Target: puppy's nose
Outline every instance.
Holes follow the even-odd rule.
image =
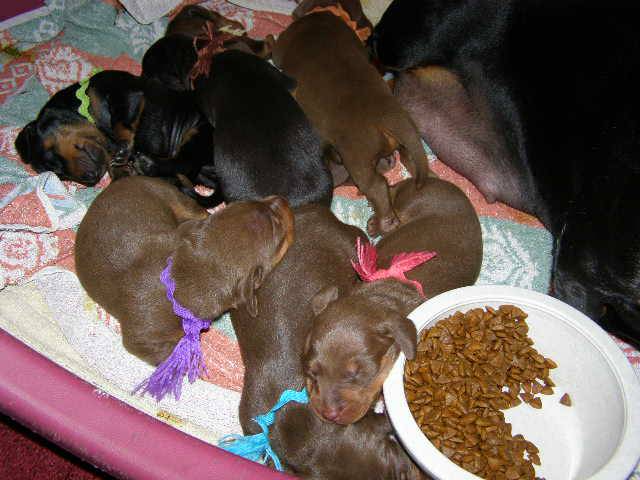
[[[327,407],[323,409],[321,413],[324,418],[329,421],[334,421],[338,418],[341,411],[337,408],[333,407]]]

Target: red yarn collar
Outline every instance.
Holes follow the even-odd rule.
[[[193,38],[193,44],[195,49],[198,41],[206,41],[207,43],[201,49],[197,50],[197,60],[190,73],[190,78],[192,86],[197,77],[203,75],[208,78],[209,76],[212,58],[216,54],[225,50],[224,45],[227,41],[238,36],[231,33],[221,31],[216,29],[213,22],[206,22],[203,34]]]
[[[437,255],[437,253],[424,251],[420,252],[405,252],[395,255],[392,259],[389,268],[385,269],[378,269],[377,264],[377,252],[376,247],[368,242],[361,242],[361,237],[358,237],[356,243],[357,261],[351,260],[352,265],[355,270],[363,281],[370,282],[387,278],[394,278],[403,283],[413,285],[421,296],[425,297],[422,285],[417,281],[408,279],[405,275],[405,273],[424,263]]]

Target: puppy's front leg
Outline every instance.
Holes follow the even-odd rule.
[[[123,177],[128,176],[135,175],[136,173],[133,167],[131,158],[132,152],[131,144],[126,143],[121,143],[109,162],[107,169],[112,180],[116,180]]]
[[[398,217],[392,207],[389,188],[386,179],[381,175],[373,173],[368,184],[356,183],[361,191],[367,198],[374,211],[374,215],[369,220],[367,226],[367,231],[370,236],[373,237],[387,233],[398,227],[400,223]]]

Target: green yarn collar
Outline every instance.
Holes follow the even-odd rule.
[[[75,97],[80,101],[80,105],[77,110],[79,114],[91,123],[95,125],[95,121],[89,111],[90,99],[87,94],[87,89],[89,85],[90,80],[93,75],[101,71],[103,69],[94,69],[87,78],[84,79],[79,82],[79,86],[75,93]]]

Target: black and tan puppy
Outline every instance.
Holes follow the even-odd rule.
[[[296,82],[261,58],[241,51],[232,50],[214,55],[208,77],[202,76],[196,81],[195,90],[198,105],[215,129],[213,135],[215,146],[213,161],[215,175],[219,181],[220,193],[226,201],[257,198],[273,194],[284,196],[293,207],[306,203],[320,202],[328,206],[331,202],[333,183],[324,158],[327,147],[290,93]]]
[[[415,355],[416,329],[406,316],[426,298],[420,296],[415,287],[393,280],[380,280],[375,282],[362,284],[340,295],[334,290],[330,302],[316,305],[316,317],[309,335],[303,361],[308,388],[313,408],[323,418],[341,424],[349,424],[357,421],[378,401],[383,383],[401,350],[409,359]],[[405,181],[393,187],[392,194],[401,225],[380,240],[376,247],[379,268],[387,268],[394,256],[403,252],[436,251],[436,256],[406,273],[407,279],[420,282],[427,299],[451,289],[472,285],[477,280],[482,262],[482,235],[479,220],[469,200],[461,190],[451,183],[435,178],[427,178],[422,189],[416,191],[414,182]]]
[[[390,199],[388,185],[383,175],[392,165],[393,152],[398,149],[403,164],[412,175],[419,188],[429,174],[427,159],[415,126],[409,116],[400,106],[374,66],[370,63],[367,50],[352,28],[341,18],[327,11],[313,11],[328,5],[342,7],[359,29],[372,26],[363,14],[359,0],[303,0],[294,11],[294,22],[279,36],[272,52],[274,63],[297,81],[296,98],[317,129],[336,149],[338,156],[335,160],[344,166],[354,182],[372,204],[375,214],[368,227],[370,234],[386,233],[399,225]]]
[[[242,308],[233,311],[231,316],[245,366],[245,379],[240,405],[240,421],[245,434],[259,433],[260,428],[251,418],[270,410],[285,389],[301,390],[305,384],[301,360],[307,335],[312,323],[315,308],[328,300],[321,292],[332,286],[341,291],[350,290],[358,280],[350,263],[355,251],[356,238],[363,234],[359,229],[340,223],[327,207],[316,205],[306,205],[295,210],[296,239],[282,260],[274,269],[257,292],[258,304],[257,316]],[[287,471],[305,479],[325,480],[420,479],[420,472],[392,436],[392,429],[387,417],[370,412],[360,422],[346,427],[325,421],[313,413],[309,405],[290,403],[280,410],[270,431],[270,443]]]
[[[420,1],[394,0],[376,28],[370,44],[382,63],[397,70],[425,68],[400,75],[396,86],[399,99],[409,109],[435,153],[477,185],[489,200],[496,199],[538,216],[555,237],[552,283],[552,294],[579,309],[612,332],[640,345],[640,223],[635,209],[640,201],[640,58],[636,53],[640,45],[636,27],[640,22],[640,10],[625,1],[616,0],[596,5],[577,1],[553,3],[524,0],[499,1],[495,0]]]
[[[186,5],[167,26],[165,36],[155,42],[146,52],[142,60],[142,76],[151,79],[155,79],[171,89],[178,90],[190,90],[192,86],[192,79],[191,72],[198,58],[197,52],[212,42],[218,42],[221,49],[241,49],[265,58],[270,55],[270,42],[255,40],[247,36],[241,23],[227,18],[216,12],[197,5]]]
[[[156,178],[129,177],[110,184],[93,202],[79,228],[75,246],[75,259],[78,278],[90,297],[120,321],[124,346],[128,351],[154,366],[168,357],[183,333],[181,321],[173,311],[160,277],[169,257],[173,259],[171,277],[176,281],[175,298],[200,318],[213,319],[228,310],[244,305],[249,312],[257,312],[256,290],[269,272],[280,260],[293,240],[293,215],[286,202],[281,197],[270,197],[261,201],[237,202],[212,215],[166,182]]]
[[[216,182],[204,167],[211,161],[212,143],[212,128],[206,119],[197,111],[191,92],[174,92],[155,82],[150,82],[123,71],[103,71],[90,78],[86,91],[88,116],[80,113],[81,101],[76,95],[83,85],[76,83],[56,93],[43,107],[35,120],[26,125],[18,135],[15,146],[23,161],[31,165],[37,172],[52,171],[62,179],[75,181],[87,185],[95,185],[108,170],[113,179],[130,175],[141,175],[165,177],[174,181],[179,173],[193,182],[215,188]],[[220,201],[213,196],[203,202],[215,204]]]

